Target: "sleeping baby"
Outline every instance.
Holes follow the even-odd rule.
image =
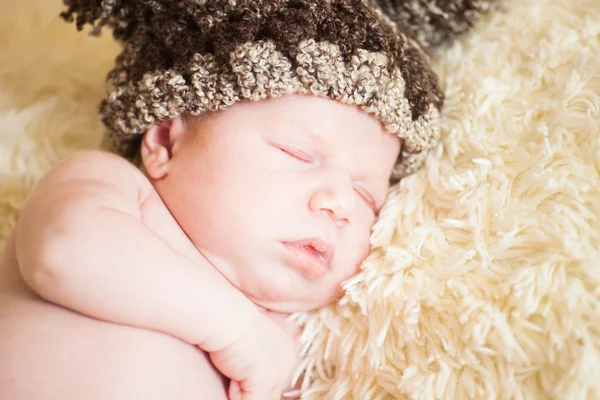
[[[447,38],[463,29],[447,15],[435,25],[423,22],[421,31],[402,25],[404,3],[351,0],[312,1],[306,0],[128,0],[66,0],[65,20],[93,25],[95,34],[108,25],[124,47],[107,79],[107,95],[100,107],[110,150],[75,153],[55,166],[31,191],[0,263],[0,398],[15,400],[48,399],[73,400],[169,399],[260,400],[279,399],[289,383],[299,360],[299,328],[286,318],[290,313],[311,310],[332,303],[342,295],[342,283],[357,273],[369,251],[369,236],[391,185],[421,167],[429,151],[439,140],[439,112],[444,98],[420,43],[430,43],[444,31]],[[473,2],[463,14],[473,16],[482,3]]]

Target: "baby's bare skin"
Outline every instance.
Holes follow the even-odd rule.
[[[368,252],[370,232],[386,196],[390,175],[400,151],[400,140],[386,132],[381,124],[358,108],[311,96],[291,96],[278,99],[238,104],[204,119],[178,117],[147,129],[140,147],[141,171],[114,154],[92,152],[77,155],[56,168],[35,187],[25,205],[0,268],[0,399],[208,399],[223,400],[239,392],[244,400],[276,400],[288,384],[299,352],[298,329],[283,317],[288,313],[311,310],[332,303],[343,293],[341,283],[354,275]],[[232,379],[227,383],[218,372]]]
[[[167,334],[98,320],[50,303],[39,296],[26,284],[20,273],[15,250],[15,234],[7,242],[6,250],[0,263],[0,358],[0,399],[22,400],[41,399],[73,400],[78,399],[179,399],[227,399],[227,381],[213,366],[207,354],[199,348]],[[174,220],[149,183],[139,190],[147,195],[139,205],[143,224],[168,242],[171,246],[192,259],[201,257]],[[87,164],[79,159],[77,168],[95,167],[94,163]]]
[[[197,348],[166,334],[96,320],[44,301],[31,291],[24,283],[19,274],[14,255],[14,241],[11,237],[0,270],[0,360],[0,398],[15,400],[46,399],[66,400],[73,399],[112,399],[116,400],[143,399],[227,399],[226,390],[220,375],[212,367],[206,354]]]

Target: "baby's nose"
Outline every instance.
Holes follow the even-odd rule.
[[[333,220],[338,223],[348,223],[350,217],[356,206],[356,197],[353,190],[351,181],[349,177],[345,178],[338,175],[327,184],[322,185],[313,192],[309,202],[309,207],[313,213],[326,213]]]

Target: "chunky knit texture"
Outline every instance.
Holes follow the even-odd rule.
[[[360,107],[380,120],[388,131],[401,138],[404,143],[391,179],[395,181],[419,169],[429,152],[439,141],[439,116],[444,97],[423,46],[416,40],[441,39],[450,30],[447,18],[425,18],[431,11],[425,2],[410,9],[427,22],[421,35],[417,26],[408,21],[400,6],[379,8],[376,2],[360,0],[211,0],[64,0],[68,8],[61,16],[81,29],[86,24],[95,25],[92,33],[99,33],[103,26],[111,26],[115,38],[125,45],[108,77],[108,93],[100,108],[103,120],[109,131],[110,147],[127,158],[135,158],[142,135],[151,125],[185,114],[199,115],[208,111],[223,110],[240,100],[257,100],[293,94],[308,94],[326,97]],[[474,2],[484,8],[491,0],[479,0],[455,8],[455,20],[468,19]],[[433,35],[438,21],[442,30]]]
[[[600,400],[600,126],[600,3],[596,0],[510,0],[504,12],[494,12],[466,35],[439,49],[432,63],[444,81],[446,97],[442,119],[442,141],[428,158],[427,166],[395,185],[378,219],[371,241],[373,249],[359,275],[345,286],[346,294],[339,303],[298,317],[303,321],[306,352],[300,373],[305,372],[302,400],[515,399]],[[104,129],[97,116],[96,105],[105,95],[104,79],[120,49],[108,35],[98,38],[79,33],[58,18],[60,3],[46,0],[0,0],[0,142],[0,254],[33,185],[58,162],[78,150],[97,149]]]
[[[469,30],[482,15],[493,9],[497,9],[504,3],[495,1],[479,0],[441,0],[437,1],[425,0],[375,0],[381,9],[410,36],[415,38],[424,47],[434,46],[448,41]]]

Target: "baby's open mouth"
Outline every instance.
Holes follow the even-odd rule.
[[[312,238],[293,242],[282,242],[288,251],[287,261],[294,267],[300,270],[307,279],[317,279],[325,275],[331,268],[331,263],[333,256],[333,245],[330,243],[318,238]]]

